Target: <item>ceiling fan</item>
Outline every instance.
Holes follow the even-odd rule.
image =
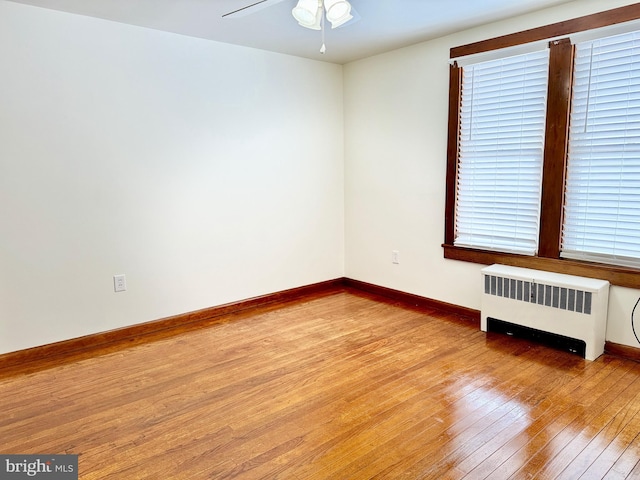
[[[360,18],[347,0],[298,0],[296,5],[292,10],[292,14],[300,26],[310,29],[322,31],[322,45],[320,52],[324,54],[326,50],[324,39],[324,34],[325,18],[330,22],[333,29],[355,22]],[[265,8],[284,1],[285,0],[254,0],[254,3],[248,5],[222,15],[223,18],[230,18],[243,16],[252,14]]]

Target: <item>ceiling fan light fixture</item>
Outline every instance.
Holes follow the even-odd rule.
[[[344,0],[324,0],[324,4],[326,11],[326,17],[332,23],[332,28],[336,28],[352,19],[351,10],[351,6],[349,2]]]
[[[351,14],[347,15],[348,16],[343,17],[338,20],[331,22],[332,28],[333,29],[337,28],[345,24],[354,18]]]
[[[292,13],[293,17],[297,20],[300,25],[307,28],[315,29],[319,29],[321,20],[322,12],[318,0],[299,0],[296,6],[293,8]]]

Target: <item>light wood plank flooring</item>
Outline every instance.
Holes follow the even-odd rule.
[[[609,479],[640,478],[640,364],[605,355],[594,362],[509,337],[482,333],[473,322],[435,311],[411,309],[353,291],[342,291],[236,316],[203,329],[40,370],[0,377],[0,453],[79,453],[80,478],[85,479],[413,479]]]

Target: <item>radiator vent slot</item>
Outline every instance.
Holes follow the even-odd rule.
[[[586,354],[586,343],[585,341],[532,328],[518,325],[489,317],[487,320],[487,331],[492,332],[505,334],[537,342],[550,347],[576,354],[584,358]]]
[[[490,295],[541,305],[553,308],[591,315],[592,303],[592,292],[576,289],[522,280],[491,275],[484,275],[484,293]]]

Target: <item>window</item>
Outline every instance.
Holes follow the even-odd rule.
[[[463,72],[456,207],[456,236],[454,245],[535,255],[537,251],[544,138],[548,66],[549,56],[546,50],[488,61],[465,67]]]
[[[546,53],[511,56],[461,67],[454,63],[451,69],[447,187],[444,252],[446,258],[483,263],[501,263],[609,279],[614,284],[640,288],[640,33],[632,33],[572,45],[570,38],[560,38],[577,32],[640,19],[640,4],[635,4],[594,15],[451,49],[452,59],[496,50],[553,38]],[[541,76],[534,72],[536,62],[541,62]]]
[[[570,127],[566,190],[561,257],[640,267],[640,33],[634,32],[588,42],[578,43],[576,47],[572,109]]]

